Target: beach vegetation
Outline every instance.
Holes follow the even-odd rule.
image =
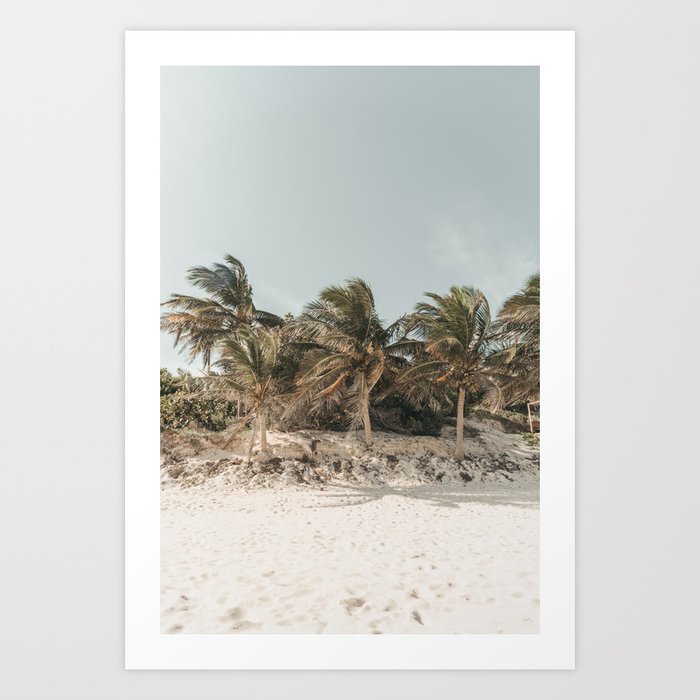
[[[325,288],[295,316],[290,313],[280,316],[258,309],[253,302],[253,289],[242,261],[227,254],[223,264],[188,269],[189,282],[205,294],[200,297],[174,293],[162,306],[161,329],[170,334],[189,362],[201,360],[201,377],[179,370],[177,374],[160,368],[161,430],[197,425],[214,431],[232,427],[234,432],[251,429],[249,458],[258,435],[261,454],[268,454],[267,427],[290,429],[361,430],[367,448],[373,443],[373,424],[383,430],[416,435],[439,435],[446,423],[456,426],[454,458],[464,459],[465,412],[488,410],[490,415],[521,430],[523,405],[539,399],[540,326],[539,321],[539,273],[530,277],[522,288],[507,299],[493,320],[487,296],[476,287],[453,285],[444,295],[429,291],[411,312],[387,325],[379,318],[372,289],[366,281],[355,277]]]

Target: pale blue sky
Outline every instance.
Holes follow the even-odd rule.
[[[390,322],[412,308],[425,291],[445,292],[452,284],[480,286],[487,295],[494,315],[502,302],[539,268],[539,69],[522,67],[240,68],[171,67],[161,72],[161,298],[166,300],[172,292],[193,293],[185,278],[187,267],[220,262],[227,252],[243,260],[252,281],[256,306],[276,313],[297,312],[325,286],[357,275],[372,284],[380,316]],[[161,341],[161,364],[172,369],[187,366],[167,335]]]

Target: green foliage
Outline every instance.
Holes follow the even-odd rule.
[[[534,447],[540,447],[540,437],[539,433],[522,432],[522,436],[527,444]]]
[[[391,395],[374,408],[373,413],[376,425],[385,430],[416,435],[439,436],[442,428],[445,424],[445,417],[442,411],[437,411],[426,405],[417,407],[400,395]]]
[[[345,413],[351,426],[365,425],[366,441],[371,442],[368,409],[371,392],[387,370],[402,362],[403,358],[396,353],[394,344],[401,329],[399,322],[385,327],[379,318],[370,286],[362,279],[352,278],[340,286],[328,286],[320,292],[318,299],[306,305],[303,312],[293,325],[292,338],[306,348],[297,376],[298,393],[295,408],[312,413],[327,411],[340,407]]]
[[[430,301],[417,303],[415,312],[407,318],[407,325],[411,332],[418,340],[413,362],[397,379],[399,385],[412,381],[429,382],[441,391],[444,399],[454,399],[456,393],[458,413],[463,413],[463,404],[467,395],[478,394],[494,382],[484,365],[484,359],[488,351],[488,342],[491,320],[489,304],[483,292],[473,287],[453,286],[445,296],[432,293],[425,293]]]
[[[281,325],[282,320],[275,315],[256,308],[253,302],[253,290],[242,262],[230,255],[225,255],[225,264],[215,263],[210,267],[198,266],[188,269],[188,281],[195,287],[205,292],[206,296],[200,297],[178,294],[172,294],[170,299],[161,305],[166,310],[161,317],[161,330],[173,334],[175,346],[185,350],[190,361],[201,356],[207,368],[212,364],[212,355],[221,341],[241,328],[253,326],[273,327]]]
[[[275,329],[242,327],[234,334],[226,336],[219,345],[219,358],[214,366],[221,373],[215,377],[219,384],[224,384],[240,394],[248,400],[251,410],[255,410],[267,403],[275,393],[272,378],[272,373],[277,361],[280,344],[279,332]]]
[[[300,346],[291,342],[286,342],[281,345],[280,350],[277,356],[277,361],[272,372],[272,377],[284,393],[291,393],[295,388],[296,380],[299,369],[304,356],[304,349]]]
[[[539,273],[530,277],[523,289],[507,299],[498,315],[491,341],[492,351],[488,361],[489,366],[494,373],[498,375],[498,391],[486,393],[483,404],[492,408],[508,407],[513,408],[530,400],[539,399],[540,353],[540,277]]]
[[[166,368],[160,368],[160,396],[163,397],[174,393],[178,391],[177,380]]]
[[[160,430],[187,428],[194,422],[199,427],[214,431],[222,431],[231,423],[236,414],[236,402],[223,398],[208,396],[204,394],[190,394],[182,392],[177,392],[160,397]]]
[[[493,323],[488,302],[481,290],[466,286],[452,286],[445,296],[427,292],[427,300],[416,305],[414,312],[387,326],[379,318],[370,284],[355,278],[327,287],[296,316],[286,313],[283,318],[256,308],[253,302],[253,290],[241,261],[227,254],[223,264],[189,268],[188,280],[203,296],[172,295],[163,305],[161,327],[191,359],[202,358],[205,376],[193,377],[180,369],[176,375],[161,367],[161,430],[192,425],[220,432],[237,416],[238,399],[245,416],[260,418],[261,445],[267,420],[277,427],[335,430],[364,425],[367,444],[371,446],[371,421],[386,430],[418,435],[438,435],[456,406],[460,426],[463,408],[516,409],[516,414],[499,418],[508,430],[523,431],[522,403],[539,396],[539,274],[530,277],[523,289],[508,298]]]

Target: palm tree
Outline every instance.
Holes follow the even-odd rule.
[[[487,355],[488,337],[491,319],[488,301],[480,289],[453,286],[445,296],[432,293],[425,294],[432,301],[417,304],[415,312],[407,320],[408,331],[418,338],[414,364],[401,374],[399,384],[422,379],[457,392],[457,428],[455,458],[464,459],[464,407],[467,391],[480,391],[493,383],[484,362]]]
[[[539,399],[540,335],[540,276],[538,272],[528,279],[523,289],[507,299],[499,312],[494,326],[493,341],[494,351],[489,360],[491,366],[499,372],[500,393],[488,392],[483,403],[493,408],[508,406]]]
[[[363,425],[365,442],[368,447],[372,445],[372,431],[369,409],[371,392],[387,368],[403,362],[394,343],[401,328],[399,321],[385,329],[376,312],[373,294],[368,284],[360,279],[354,278],[347,281],[344,286],[329,286],[320,293],[318,300],[308,304],[294,324],[293,339],[308,349],[301,362],[297,376],[298,391],[294,407],[310,407],[312,412],[341,404],[352,416],[351,427]]]
[[[530,352],[539,352],[540,344],[540,274],[538,273],[529,277],[524,288],[507,299],[498,314],[499,332],[521,345],[527,346]]]
[[[220,340],[218,347],[219,359],[213,364],[219,375],[209,375],[214,385],[223,385],[236,391],[246,404],[247,412],[245,421],[255,420],[249,451],[249,460],[257,431],[260,435],[260,449],[263,454],[268,451],[266,424],[269,411],[281,403],[277,384],[273,376],[280,348],[280,335],[278,329],[255,328],[244,326],[239,328],[235,335],[231,334]]]
[[[272,327],[282,324],[281,319],[273,314],[257,309],[253,303],[252,288],[243,264],[231,255],[225,255],[225,264],[215,263],[211,268],[200,266],[189,268],[187,278],[194,286],[202,290],[208,295],[202,298],[174,293],[162,306],[169,310],[161,316],[161,329],[175,335],[174,346],[181,345],[188,351],[189,360],[193,360],[201,353],[205,367],[211,366],[212,354],[218,342],[243,327],[256,326]]]

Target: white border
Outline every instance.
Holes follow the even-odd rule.
[[[574,58],[574,32],[352,31],[134,31],[126,32],[126,384],[126,541],[125,587],[126,631],[125,665],[127,669],[568,669],[574,668]],[[166,65],[491,65],[536,65],[540,67],[541,182],[542,366],[541,388],[545,430],[542,439],[541,480],[541,602],[540,635],[161,635],[159,620],[159,447],[158,417],[159,311],[160,67]]]

